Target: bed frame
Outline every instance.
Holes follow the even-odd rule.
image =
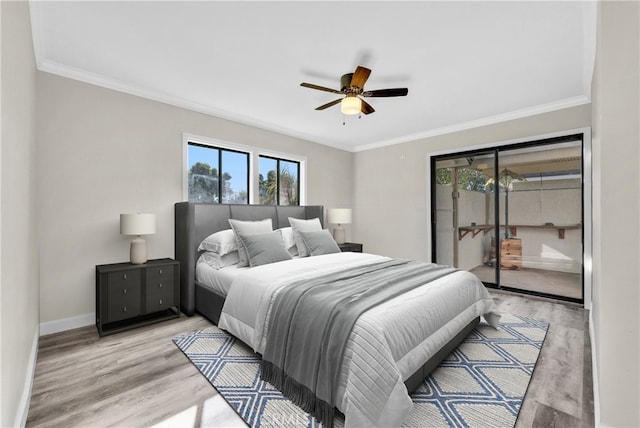
[[[212,233],[230,228],[228,219],[253,220],[272,219],[274,229],[289,226],[288,217],[309,219],[318,217],[323,225],[324,213],[323,206],[281,206],[218,204],[203,204],[187,202],[175,203],[175,259],[180,262],[180,300],[182,312],[189,316],[198,312],[217,325],[225,298],[226,297],[195,281],[195,266],[199,253],[197,249],[201,241]],[[414,391],[423,381],[455,348],[475,327],[480,321],[476,317],[417,371],[404,382],[409,392]]]
[[[225,298],[226,297],[198,283],[195,278],[195,272],[196,262],[199,257],[198,246],[206,237],[213,233],[230,228],[228,219],[249,220],[260,220],[271,218],[274,229],[290,226],[288,217],[307,219],[318,218],[324,225],[324,211],[323,206],[285,206],[234,204],[204,204],[188,202],[180,202],[175,204],[175,260],[180,262],[180,302],[182,312],[189,316],[198,312],[217,325]]]

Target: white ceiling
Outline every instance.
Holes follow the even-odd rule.
[[[166,2],[137,1],[125,2],[44,2],[30,2],[36,61],[41,70],[317,142],[354,151],[392,144],[589,102],[595,47],[595,1],[433,2],[329,2],[325,1],[273,2]],[[338,105],[318,112],[313,109],[338,97],[333,94],[298,86],[302,81],[338,89],[340,76],[353,71],[358,64],[373,69],[365,89],[409,87],[408,97],[367,99],[377,112],[364,117],[348,116],[345,125]]]

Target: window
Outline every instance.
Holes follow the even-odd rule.
[[[210,138],[184,132],[182,138],[183,158],[182,156],[183,200],[200,203],[247,204],[292,205],[304,205],[306,201],[306,158],[294,154],[275,152],[252,146]]]
[[[188,141],[188,162],[187,160],[188,174],[188,200],[192,202],[213,203],[228,203],[249,204],[249,165],[250,153]]]
[[[259,203],[265,205],[300,205],[300,162],[261,155],[259,157]]]

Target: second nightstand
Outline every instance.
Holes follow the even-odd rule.
[[[342,252],[363,252],[363,244],[359,243],[354,243],[346,242],[342,244],[338,244]]]

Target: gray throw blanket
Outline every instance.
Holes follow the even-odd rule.
[[[271,383],[293,402],[312,415],[327,428],[332,428],[335,403],[334,393],[339,381],[340,370],[347,341],[355,322],[362,313],[394,297],[455,271],[454,268],[415,261],[393,259],[360,267],[347,269],[309,280],[296,282],[279,291],[272,306],[266,346],[263,356],[261,378]]]

